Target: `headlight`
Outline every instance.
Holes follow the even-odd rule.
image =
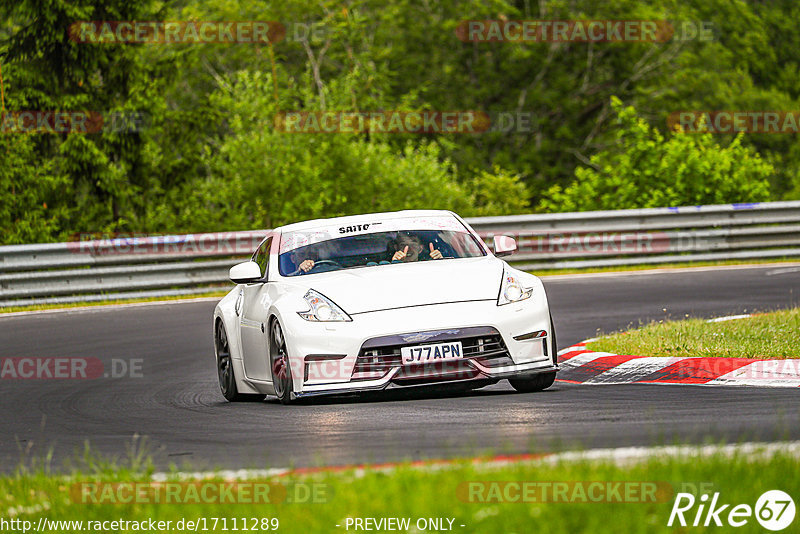
[[[534,288],[523,288],[516,276],[507,272],[504,272],[503,278],[498,299],[497,305],[503,305],[524,300],[530,298]]]
[[[334,303],[326,297],[312,289],[307,292],[304,297],[309,306],[309,310],[300,312],[297,312],[302,318],[308,321],[323,322],[333,322],[352,321],[352,318]]]

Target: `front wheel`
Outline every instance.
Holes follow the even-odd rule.
[[[556,371],[551,371],[553,372],[542,373],[531,376],[516,378],[510,378],[508,379],[511,386],[517,391],[523,393],[538,392],[546,389],[553,384],[556,376]]]
[[[282,404],[289,404],[293,399],[293,384],[291,368],[286,347],[286,342],[279,322],[276,317],[272,322],[270,340],[270,359],[273,383],[276,395]]]
[[[218,321],[216,330],[215,341],[215,345],[217,360],[218,379],[221,392],[225,399],[231,402],[247,402],[260,401],[264,399],[264,395],[252,394],[243,394],[238,392],[232,359],[226,330],[222,321]]]

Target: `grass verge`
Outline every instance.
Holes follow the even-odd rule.
[[[107,466],[74,473],[68,477],[50,475],[42,471],[0,476],[0,517],[28,522],[34,530],[41,517],[51,521],[80,521],[71,525],[46,523],[49,531],[72,532],[96,530],[90,522],[131,521],[171,521],[170,532],[193,530],[186,521],[200,522],[197,531],[245,530],[272,531],[277,518],[279,532],[347,532],[348,518],[407,518],[412,526],[408,531],[423,531],[416,522],[441,518],[443,525],[457,532],[638,533],[676,532],[667,525],[677,492],[693,493],[698,503],[684,516],[691,526],[701,495],[719,492],[719,504],[732,504],[720,517],[724,522],[732,505],[746,504],[753,508],[761,493],[779,488],[796,499],[800,494],[800,478],[788,475],[796,471],[797,458],[785,451],[768,456],[723,455],[671,457],[662,455],[630,466],[584,460],[560,464],[521,463],[488,470],[467,462],[436,471],[402,467],[390,473],[369,471],[363,474],[352,472],[325,473],[241,482],[232,493],[234,502],[217,502],[219,483],[209,480],[172,486],[175,503],[153,502],[156,494],[166,499],[167,485],[153,486],[149,472]],[[251,503],[253,493],[244,491],[258,483],[268,483],[274,502]],[[754,515],[736,532],[764,532]],[[109,523],[102,523],[118,531],[139,531],[129,525],[115,528]],[[132,483],[140,483],[137,494],[131,491]],[[114,502],[130,497],[133,502]],[[199,492],[186,491],[194,485]],[[183,530],[176,526],[183,519]]]
[[[800,308],[760,314],[746,318],[717,322],[709,322],[703,319],[692,319],[654,322],[637,329],[605,336],[586,346],[591,350],[616,354],[667,357],[774,358],[800,358]]]

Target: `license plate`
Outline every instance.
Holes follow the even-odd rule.
[[[459,341],[401,348],[402,364],[408,364],[425,363],[458,359],[463,357],[462,343]]]

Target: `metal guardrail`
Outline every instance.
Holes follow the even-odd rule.
[[[528,270],[615,266],[679,262],[800,257],[800,201],[738,204],[471,218],[466,221],[489,243],[494,235],[509,235],[518,239],[519,251],[508,259],[516,266]],[[122,238],[0,247],[0,307],[41,303],[58,303],[193,294],[231,287],[227,277],[229,267],[251,254],[267,231],[254,231]]]

